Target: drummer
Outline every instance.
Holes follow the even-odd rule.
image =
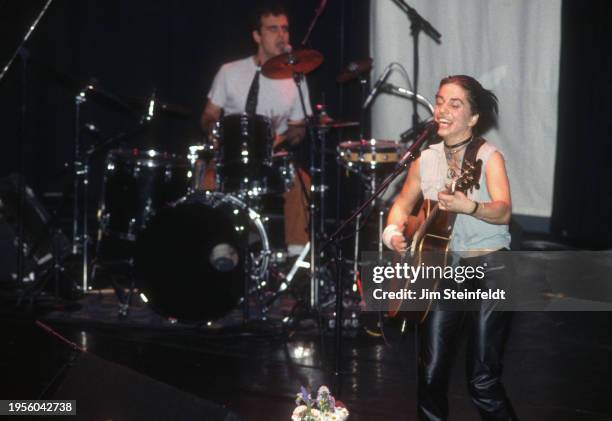
[[[275,132],[274,147],[295,146],[304,138],[305,129],[298,124],[305,119],[297,88],[293,79],[271,79],[261,74],[261,66],[268,60],[290,50],[288,13],[281,4],[269,3],[255,10],[252,19],[252,37],[257,46],[255,55],[223,64],[215,77],[208,95],[208,100],[201,118],[202,128],[210,133],[213,126],[221,117],[222,112],[226,115],[246,113],[262,115],[270,118]],[[307,228],[307,204],[302,187],[296,177],[292,188],[284,194],[285,240],[290,255],[298,254],[308,241]],[[215,189],[214,175],[209,171],[203,183],[205,189]],[[309,94],[307,86],[303,82],[302,89],[307,113],[311,114]],[[310,178],[303,170],[299,170],[305,185],[306,191],[310,191]]]

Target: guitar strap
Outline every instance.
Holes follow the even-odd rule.
[[[466,149],[462,163],[462,173],[466,171],[469,164],[474,164],[478,151],[485,141],[482,137],[477,137],[467,145]],[[449,225],[451,228],[450,232],[452,232],[457,214],[453,212],[449,212]]]
[[[462,172],[466,171],[468,163],[473,165],[476,160],[477,153],[480,148],[486,141],[481,137],[477,137],[471,142],[467,145],[462,164]]]

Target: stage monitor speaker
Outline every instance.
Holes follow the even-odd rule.
[[[24,178],[16,174],[0,179],[0,282],[7,282],[14,283],[24,281],[34,281],[53,267],[54,256],[59,262],[70,253],[70,242],[63,233],[53,225],[51,216],[37,199],[32,189],[26,185],[25,189],[23,239],[23,246],[24,280],[17,280],[18,267],[17,248],[19,229],[19,202],[20,183]]]
[[[236,414],[216,404],[209,402],[164,383],[157,381],[123,366],[110,362],[89,353],[79,353],[74,362],[70,363],[63,375],[59,377],[57,386],[50,396],[44,396],[43,399],[57,399],[76,400],[76,413],[75,420],[100,421],[106,420],[121,421],[156,420],[195,420],[218,421],[238,421],[242,420]]]

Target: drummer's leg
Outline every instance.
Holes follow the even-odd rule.
[[[307,200],[303,193],[302,187],[296,173],[293,184],[290,190],[284,193],[284,211],[285,233],[285,243],[289,246],[303,246],[309,241],[308,232],[308,217]],[[305,185],[306,191],[310,191],[311,181],[309,175],[304,171],[300,169],[300,174]]]
[[[200,183],[197,189],[206,190],[217,190],[216,179],[216,168],[215,159],[209,161],[205,168],[201,177]]]

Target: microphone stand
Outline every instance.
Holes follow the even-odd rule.
[[[335,325],[335,366],[334,375],[340,376],[340,369],[342,345],[342,280],[341,276],[342,258],[341,249],[338,244],[343,238],[338,238],[341,232],[350,224],[361,215],[361,213],[373,203],[387,188],[408,166],[412,162],[419,156],[421,148],[435,131],[437,125],[431,124],[415,141],[401,159],[394,170],[378,187],[374,193],[364,202],[360,206],[348,219],[344,221],[321,247],[318,251],[319,254],[332,244],[335,244],[337,250],[338,250],[336,262],[337,267],[336,274],[336,283],[335,288],[336,292]],[[339,381],[335,383],[339,385]]]
[[[434,110],[434,106],[423,96],[419,94],[404,88],[395,86],[395,85],[388,83],[384,83],[380,88],[381,91],[389,94],[408,99],[415,100],[428,108],[433,116]]]
[[[310,310],[318,308],[318,274],[316,270],[316,238],[317,234],[316,223],[316,209],[315,196],[316,188],[312,188],[315,184],[314,178],[311,182],[311,190],[308,196],[309,213],[310,261],[310,295],[309,306]],[[314,123],[312,116],[307,113],[304,96],[301,87],[301,82],[304,78],[304,75],[300,73],[294,73],[293,77],[298,90],[301,106],[305,117],[305,121],[311,141],[310,152],[310,173],[312,176],[321,170],[315,167],[316,153]],[[301,184],[304,191],[305,186],[298,169],[297,173]],[[290,53],[289,61],[295,60]]]
[[[413,8],[407,4],[402,0],[392,0],[396,5],[406,13],[411,22],[411,34],[413,38],[413,86],[414,92],[418,92],[419,60],[419,43],[418,41],[421,30],[422,31],[437,43],[441,44],[441,34]],[[413,115],[412,122],[413,126],[417,125],[419,121],[418,110],[417,111],[418,100],[416,96],[413,99]]]
[[[3,79],[10,68],[15,59],[16,59],[17,55],[21,54],[21,51],[27,41],[36,28],[39,22],[42,18],[51,4],[53,0],[48,0],[41,11],[32,24],[29,28],[26,34],[16,50],[7,63],[0,74],[0,83]]]
[[[23,250],[24,246],[25,202],[26,189],[25,170],[25,158],[26,148],[25,144],[27,140],[26,130],[27,108],[27,74],[29,53],[25,46],[30,36],[36,29],[40,20],[42,19],[53,0],[48,0],[34,21],[29,27],[23,39],[5,66],[0,74],[0,82],[1,84],[12,65],[18,55],[21,57],[22,67],[21,106],[20,139],[18,151],[19,159],[19,172],[23,175],[19,178],[18,193],[19,197],[18,214],[17,255],[17,282],[23,282],[24,278],[24,261]]]
[[[360,103],[363,104],[365,103],[368,93],[367,87],[368,85],[368,75],[365,73],[359,77],[359,81],[361,90],[361,99]],[[360,106],[360,140],[365,139],[366,135],[365,127],[366,119],[366,109]]]
[[[321,15],[326,5],[327,0],[322,0],[319,6],[320,7],[315,10],[315,15],[309,26],[309,27],[305,36],[301,43],[301,47],[305,47],[308,41],[312,31],[318,19]]]
[[[309,252],[310,280],[310,298],[308,311],[317,310],[318,304],[318,275],[315,270],[316,255],[315,253],[316,249],[315,244],[317,233],[315,221],[317,207],[315,203],[315,179],[311,180],[311,189],[309,193],[307,190],[298,167],[297,176],[303,193],[307,201],[309,210],[309,242],[306,246],[307,251],[301,253],[290,273],[291,279],[299,261],[305,257],[305,252]],[[310,151],[310,171],[311,177],[323,170],[315,168],[315,159],[316,155],[314,123],[313,116],[308,114],[305,103],[304,95],[302,91],[302,83],[305,79],[304,73],[293,72],[292,76],[298,92],[301,108],[303,112],[306,127],[311,140]],[[319,6],[315,11],[315,15],[312,20],[305,36],[301,43],[301,47],[305,47],[309,39],[311,33],[319,17],[324,10],[327,0],[322,0]],[[290,52],[288,52],[288,62],[291,66],[297,63],[297,58]],[[321,186],[322,190],[326,186]]]

